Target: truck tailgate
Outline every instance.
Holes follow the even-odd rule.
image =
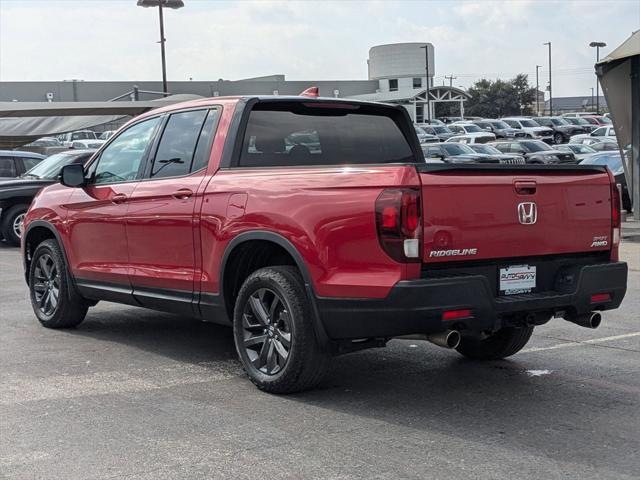
[[[428,263],[512,258],[609,250],[611,242],[611,194],[609,177],[605,169],[585,169],[578,167],[555,169],[542,166],[538,168],[481,169],[465,168],[437,169],[419,168],[422,186],[423,218],[423,263]]]

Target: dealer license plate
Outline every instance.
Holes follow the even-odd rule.
[[[499,286],[500,294],[507,295],[530,293],[536,288],[536,267],[527,265],[517,265],[499,269]]]

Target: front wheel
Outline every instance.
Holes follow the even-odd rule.
[[[555,144],[562,144],[564,139],[562,134],[560,133],[556,133],[553,138]]]
[[[33,254],[29,270],[29,286],[31,303],[35,314],[42,325],[48,328],[66,328],[75,327],[83,321],[86,315],[89,305],[84,299],[77,294],[70,283],[70,277],[67,273],[66,266],[62,252],[56,241],[49,238],[38,245]]]
[[[504,358],[513,355],[522,349],[528,342],[533,332],[534,326],[527,326],[525,327],[504,327],[488,337],[484,338],[470,337],[463,336],[456,350],[461,354],[469,358],[479,360],[495,360]]]
[[[265,267],[251,274],[243,284],[236,300],[234,311],[234,336],[236,348],[244,369],[250,379],[259,389],[272,393],[289,393],[310,389],[322,379],[329,362],[329,355],[316,338],[309,301],[305,292],[303,282],[296,268],[288,266]]]

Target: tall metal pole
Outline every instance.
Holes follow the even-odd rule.
[[[599,82],[597,76],[596,77],[596,114],[598,115],[600,114],[599,109]],[[599,43],[596,47],[596,65],[599,61],[599,50],[600,46]]]
[[[429,63],[428,48],[428,44],[424,46],[419,48],[425,48],[425,59],[426,81],[426,101],[428,124],[431,124],[431,111],[430,104],[429,81]]]
[[[159,9],[160,37],[161,51],[162,73],[163,89],[163,93],[168,92],[167,80],[166,75],[166,69],[165,46],[164,28],[163,15],[163,5],[160,1],[158,5]]]
[[[548,56],[549,78],[549,95],[550,93],[549,104],[550,108],[549,112],[549,116],[553,116],[553,108],[552,85],[552,73],[551,50],[551,42],[547,42],[543,45],[548,45]]]
[[[536,115],[540,117],[539,106],[539,68],[541,68],[541,66],[540,65],[536,65]]]
[[[591,96],[590,109],[594,108],[593,107],[594,101],[594,89],[595,88],[591,87]]]

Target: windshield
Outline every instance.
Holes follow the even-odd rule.
[[[552,118],[551,121],[553,125],[559,126],[568,125],[568,123],[566,120],[558,118]]]
[[[521,142],[530,152],[534,152],[552,150],[547,144],[541,141],[524,141],[526,142]]]
[[[616,175],[617,175],[623,172],[623,168],[620,154],[616,152],[604,154],[598,154],[590,156],[583,160],[580,164],[595,165],[605,165]]]
[[[441,126],[435,126],[431,129],[437,134],[441,134],[452,133],[447,127]]]
[[[32,176],[44,179],[53,179],[58,176],[62,167],[67,164],[72,162],[76,157],[76,155],[71,155],[65,152],[65,153],[56,154],[48,157],[24,174],[24,176]]]
[[[415,130],[418,135],[424,135],[428,133],[422,128],[415,125]]]
[[[467,133],[471,133],[482,132],[483,130],[479,127],[475,125],[463,125],[463,127]]]
[[[474,144],[469,146],[475,151],[481,153],[492,155],[502,155],[502,152],[496,148],[490,145],[482,144]]]
[[[509,125],[502,121],[492,121],[494,122],[489,122],[493,127],[499,130],[511,128]]]
[[[526,119],[522,119],[524,120],[520,120],[520,124],[521,123],[523,127],[531,128],[532,127],[539,127],[540,125],[536,122],[532,120]]]
[[[597,151],[592,148],[586,145],[576,144],[572,144],[570,145],[566,145],[567,148],[578,154],[587,154],[594,153]]]
[[[457,143],[446,143],[441,145],[441,148],[448,154],[453,156],[465,154],[473,154],[475,153],[473,149],[466,145]]]

